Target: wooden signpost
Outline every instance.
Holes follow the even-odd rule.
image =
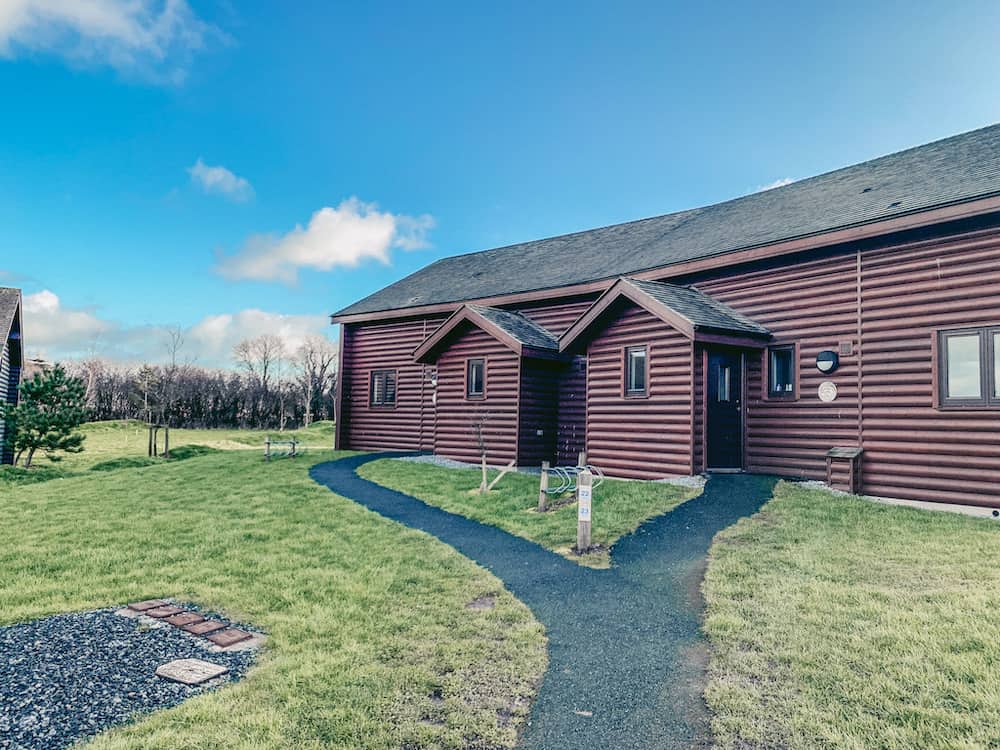
[[[591,517],[593,482],[593,475],[587,468],[578,473],[577,482],[578,522],[577,545],[577,552],[582,554],[588,551],[591,545]]]
[[[547,508],[548,470],[549,472],[550,465],[548,461],[543,461],[541,469],[540,487],[537,510],[539,512],[545,512]]]

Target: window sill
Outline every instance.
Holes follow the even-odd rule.
[[[936,411],[961,412],[980,412],[991,413],[1000,412],[1000,404],[941,404],[936,407]]]
[[[483,395],[466,395],[465,398],[466,401],[485,401],[487,396]]]
[[[624,398],[629,400],[638,399],[648,399],[650,395],[648,392],[638,392],[634,393],[625,393]]]

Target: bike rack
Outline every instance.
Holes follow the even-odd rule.
[[[589,464],[585,466],[565,467],[550,467],[548,471],[550,478],[549,486],[544,491],[550,495],[559,495],[569,492],[576,492],[577,478],[580,472],[586,469],[594,476],[593,487],[599,486],[604,480],[603,472],[597,467]]]

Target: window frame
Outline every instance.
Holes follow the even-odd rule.
[[[395,409],[398,403],[399,383],[398,370],[392,368],[372,369],[369,374],[369,397],[368,402],[369,408],[382,409]],[[385,377],[391,373],[394,385],[393,392],[393,400],[389,402],[385,400],[386,384]],[[383,396],[381,401],[376,401],[375,396],[375,383],[380,377],[383,380],[382,387]]]
[[[764,362],[762,383],[763,399],[771,401],[797,401],[799,397],[799,384],[800,367],[799,346],[797,342],[774,343],[764,349]],[[773,391],[771,382],[772,366],[772,354],[779,351],[790,351],[791,358],[790,369],[791,391]]]
[[[1000,334],[1000,325],[983,325],[960,328],[949,328],[936,331],[934,341],[936,353],[934,361],[936,372],[935,394],[937,398],[937,409],[945,411],[995,411],[1000,409],[1000,376],[995,365],[997,338]],[[979,340],[980,389],[981,393],[979,398],[959,397],[950,397],[947,392],[949,368],[947,341],[949,337],[978,336]]]
[[[488,357],[470,357],[465,360],[465,399],[472,401],[481,401],[487,399],[487,381]],[[482,391],[477,393],[470,392],[470,379],[471,369],[474,363],[481,364],[482,370]]]
[[[622,385],[623,398],[634,399],[648,398],[650,394],[650,384],[649,380],[650,368],[650,346],[645,344],[623,346],[623,362]],[[642,351],[644,360],[643,375],[644,388],[640,389],[630,389],[631,357],[632,352]]]

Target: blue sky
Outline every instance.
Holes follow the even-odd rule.
[[[718,4],[650,3],[270,3],[180,0],[0,0],[0,281],[25,289],[27,349],[56,359],[95,353],[124,360],[159,359],[166,325],[186,328],[188,356],[204,364],[225,365],[237,339],[273,329],[293,340],[308,331],[336,335],[323,316],[443,256],[718,202],[785,179],[801,178],[1000,120],[996,83],[1000,5],[995,2]]]

